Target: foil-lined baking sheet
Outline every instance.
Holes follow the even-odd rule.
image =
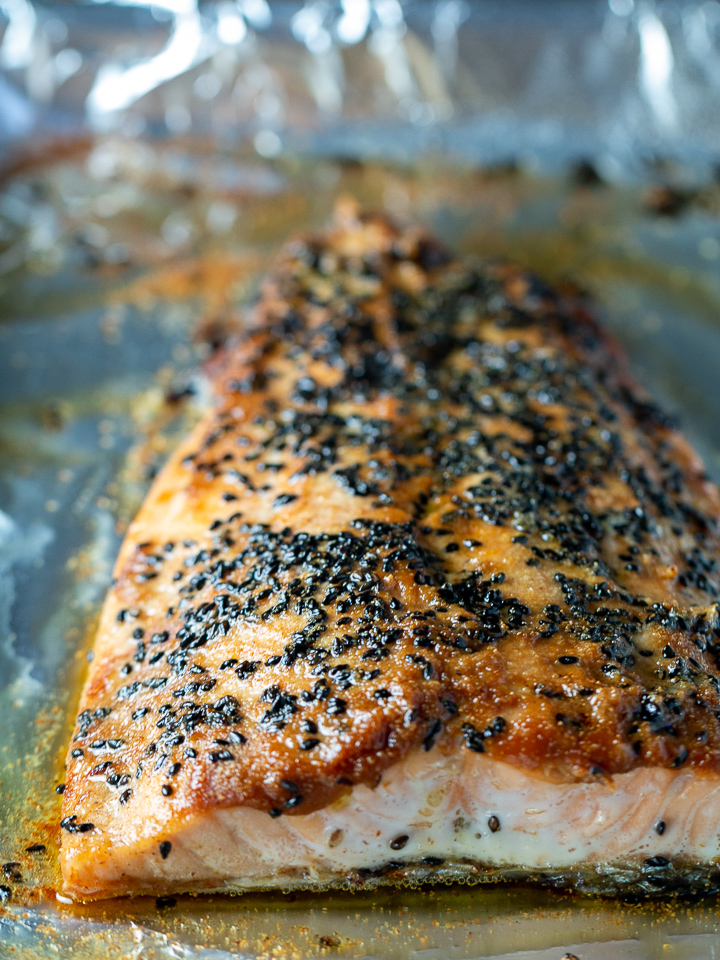
[[[505,0],[321,0],[267,4],[264,0],[79,3],[0,0],[0,589],[0,940],[0,957],[345,958],[416,960],[669,958],[720,958],[720,908],[715,901],[658,905],[592,901],[525,888],[457,886],[333,895],[285,894],[136,900],[81,907],[57,899],[58,795],[64,749],[99,607],[123,532],[168,452],[209,403],[202,363],[242,321],[266,264],[289,232],[322,226],[342,193],[402,220],[423,223],[461,253],[508,256],[569,290],[585,292],[627,349],[639,378],[682,422],[715,479],[720,479],[720,4],[615,0]]]
[[[201,365],[228,333],[239,328],[269,257],[289,232],[326,223],[337,195],[352,194],[364,204],[424,224],[461,252],[512,256],[567,289],[585,291],[626,346],[641,379],[682,418],[716,478],[720,473],[720,375],[720,186],[709,180],[685,197],[683,208],[668,215],[667,172],[644,189],[603,183],[577,165],[554,177],[540,177],[518,165],[486,170],[426,158],[409,167],[285,156],[268,162],[252,151],[105,137],[16,168],[0,188],[1,253],[17,258],[0,280],[0,503],[0,862],[14,864],[3,882],[7,901],[0,910],[0,955],[103,957],[340,957],[438,960],[482,957],[707,958],[719,949],[720,910],[715,902],[663,905],[605,903],[523,888],[461,886],[331,895],[291,894],[123,901],[81,907],[56,898],[60,763],[96,617],[122,533],[166,454],[209,402]]]

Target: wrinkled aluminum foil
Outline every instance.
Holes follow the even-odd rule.
[[[696,162],[716,160],[720,147],[720,4],[715,0],[543,0],[308,0],[304,3],[257,0],[89,0],[78,4],[55,0],[0,0],[0,145],[44,131],[113,131],[133,135],[208,135],[227,141],[250,137],[259,155],[270,157],[289,147],[353,155],[415,156],[418,150],[448,150],[477,162],[524,155],[540,162],[580,154],[595,157],[609,177],[636,169],[638,158],[649,152],[679,155]]]
[[[461,252],[512,256],[552,281],[586,289],[628,351],[640,378],[680,419],[717,480],[720,474],[720,4],[606,0],[383,0],[86,2],[0,0],[0,308],[0,864],[18,862],[19,882],[0,875],[0,956],[28,957],[315,958],[333,956],[370,960],[559,960],[564,954],[588,960],[720,958],[720,908],[714,901],[665,907],[596,902],[520,888],[434,888],[362,894],[182,898],[159,906],[151,899],[79,907],[57,900],[57,785],[62,779],[61,757],[98,609],[123,531],[168,451],[208,404],[202,364],[217,342],[238,326],[265,264],[288,232],[324,224],[337,194],[349,193],[400,218],[423,223]]]

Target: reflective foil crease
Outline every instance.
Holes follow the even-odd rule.
[[[599,0],[571,5],[557,0],[544,3],[389,0],[326,0],[270,4],[265,0],[174,0],[78,3],[0,0],[0,149],[36,133],[86,131],[162,135],[210,135],[225,141],[250,138],[260,156],[273,157],[284,148],[333,148],[344,155],[395,154],[447,150],[483,163],[525,153],[542,162],[558,155],[599,154],[609,177],[634,169],[639,152],[660,150],[709,156],[720,141],[717,101],[720,84],[720,6],[716,3],[658,3],[647,0]]]

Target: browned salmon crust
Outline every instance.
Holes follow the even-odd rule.
[[[143,836],[153,856],[171,862],[169,837],[204,813],[247,807],[288,819],[327,808],[359,785],[372,785],[415,752],[475,752],[556,785],[601,782],[641,769],[720,774],[719,494],[686,441],[631,380],[622,352],[578,303],[560,297],[514,265],[452,260],[434,240],[417,230],[399,231],[382,217],[360,215],[347,203],[328,232],[289,242],[264,286],[248,333],[226,350],[214,373],[217,405],[168,461],[127,534],[108,595],[69,753],[62,816],[62,862],[67,892],[80,897],[194,886],[190,878],[97,880],[97,863]]]

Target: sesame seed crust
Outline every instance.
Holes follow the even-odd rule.
[[[148,837],[202,809],[247,805],[276,817],[310,812],[334,801],[357,783],[371,784],[412,749],[483,752],[560,782],[605,778],[643,766],[720,768],[720,574],[717,567],[720,496],[684,438],[632,381],[622,353],[583,306],[559,296],[513,265],[454,260],[431,238],[344,205],[330,231],[289,242],[264,286],[248,332],[212,363],[217,404],[162,470],[122,545],[69,751],[62,811],[65,855],[123,823],[140,822]]]

